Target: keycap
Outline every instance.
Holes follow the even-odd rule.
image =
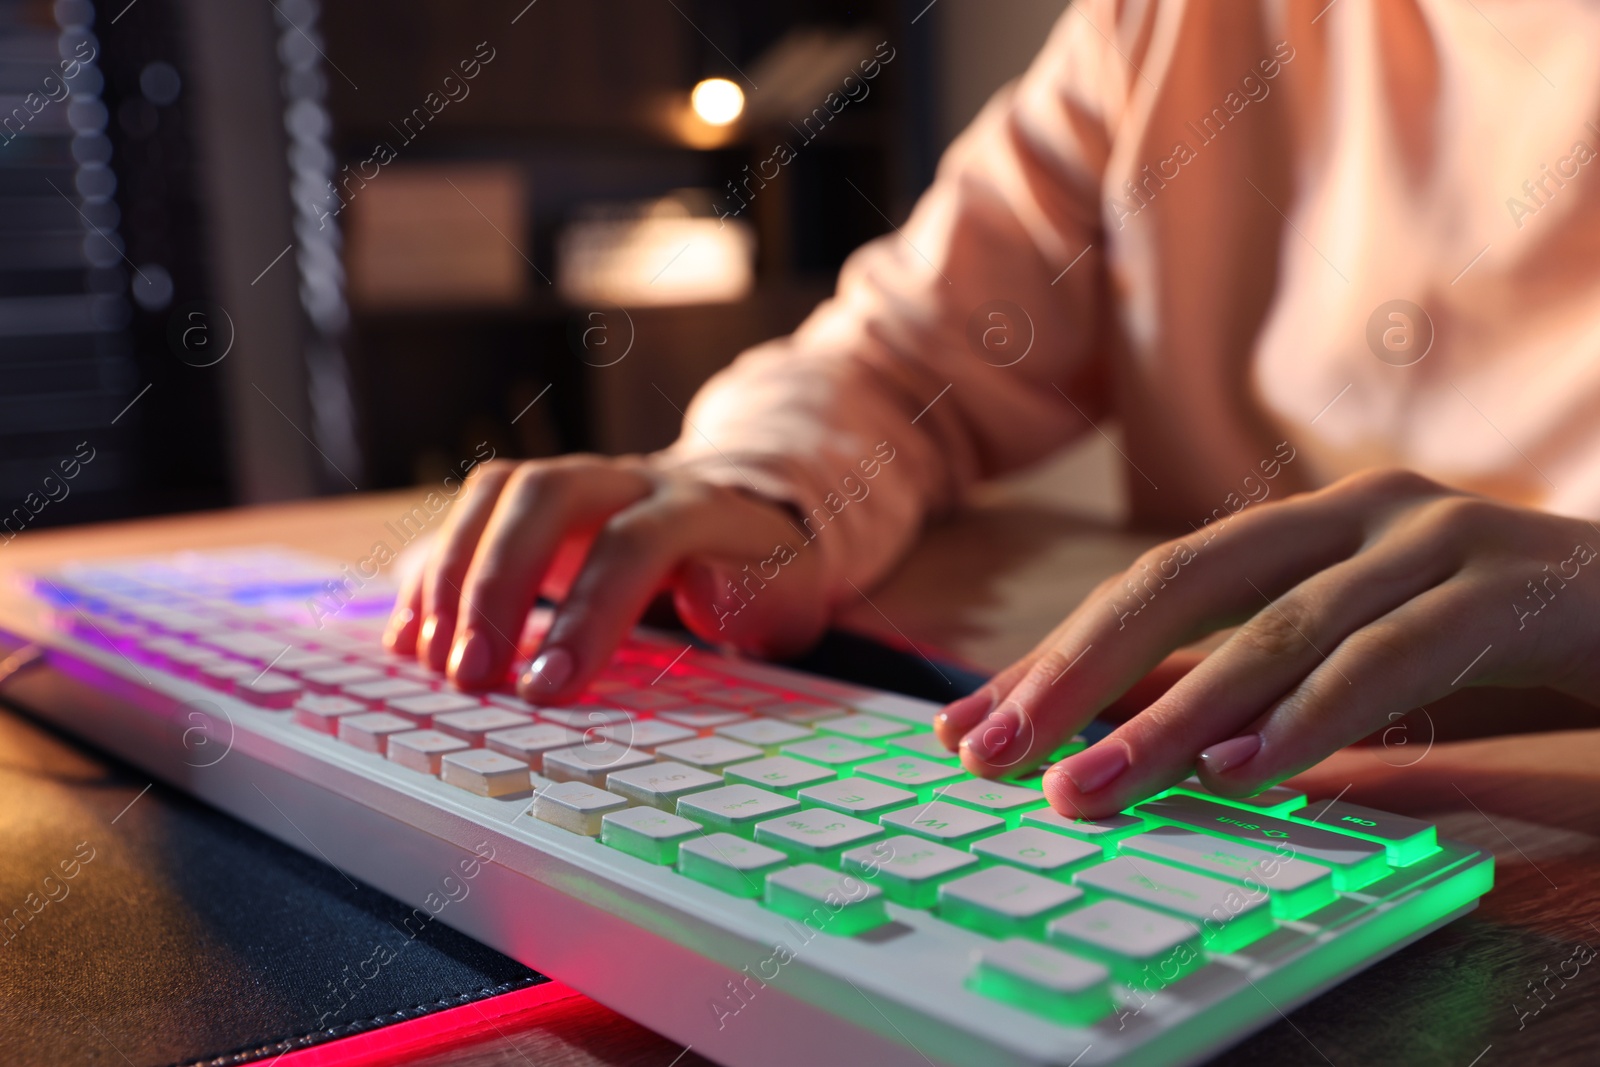
[[[446,783],[469,791],[481,796],[502,797],[527,792],[530,788],[530,772],[527,763],[506,754],[482,748],[473,748],[444,754],[440,761],[440,778]]]
[[[1332,902],[1336,898],[1331,869],[1295,857],[1286,848],[1283,853],[1173,827],[1162,827],[1123,839],[1118,845],[1120,853],[1146,856],[1269,893],[1275,917],[1296,920]]]
[[[475,698],[456,693],[429,691],[425,693],[398,697],[387,701],[386,710],[411,717],[428,724],[437,715],[483,708],[483,704]],[[508,727],[516,723],[506,723]]]
[[[556,783],[537,792],[533,804],[535,818],[575,833],[593,837],[601,833],[603,816],[627,807],[628,800],[579,781],[566,781]]]
[[[850,936],[876,927],[888,921],[882,890],[855,875],[814,864],[806,863],[767,874],[764,902],[772,911],[806,923],[810,928],[835,936]]]
[[[680,874],[739,897],[754,898],[764,895],[766,875],[789,865],[788,857],[780,851],[742,839],[729,833],[718,832],[680,842],[677,864]]]
[[[1074,884],[1102,895],[1118,897],[1180,917],[1199,926],[1208,948],[1214,952],[1231,953],[1274,930],[1268,897],[1233,884],[1147,859],[1122,856],[1075,873]]]
[[[878,821],[886,813],[917,802],[916,795],[910,791],[893,787],[867,778],[851,777],[827,782],[801,789],[796,795],[803,803],[823,807],[870,821]]]
[[[751,717],[744,712],[718,707],[695,706],[670,709],[659,712],[657,718],[697,731],[714,730],[719,727],[741,723],[751,722]]]
[[[760,758],[764,753],[759,749],[718,737],[705,737],[660,746],[656,753],[663,759],[671,760],[710,771],[720,770],[738,762]]]
[[[364,714],[343,716],[338,719],[337,736],[339,740],[366,751],[380,755],[384,754],[386,738],[391,735],[416,729],[416,724],[410,719],[384,712],[369,712]]]
[[[813,724],[817,730],[827,734],[849,737],[864,741],[872,741],[909,733],[911,728],[907,724],[867,714],[850,714],[818,720]]]
[[[385,677],[379,680],[345,685],[340,689],[343,694],[354,699],[362,700],[376,707],[382,707],[395,698],[422,695],[432,692],[430,687],[422,683],[395,677]]]
[[[1166,987],[1204,963],[1200,928],[1190,922],[1117,899],[1103,899],[1052,920],[1046,927],[1047,939],[1074,953],[1106,965],[1119,980],[1149,994]]]
[[[490,749],[525,761],[535,771],[542,770],[542,755],[548,751],[570,747],[581,741],[581,735],[564,727],[551,724],[537,724],[488,732],[484,736],[485,745]]]
[[[669,761],[652,763],[607,774],[606,789],[637,803],[669,812],[674,811],[678,800],[687,795],[724,785],[722,777],[714,773]]]
[[[608,741],[597,742],[590,741],[567,748],[548,750],[542,754],[541,773],[555,781],[581,781],[598,788],[603,787],[607,774],[653,763],[655,758],[648,753],[635,751],[624,745]]]
[[[1220,835],[1270,848],[1280,842],[1292,849],[1295,856],[1334,870],[1335,887],[1342,891],[1357,890],[1388,874],[1387,854],[1384,846],[1303,823],[1250,812],[1193,796],[1175,794],[1164,799],[1144,803],[1134,809],[1137,814],[1202,832]]]
[[[239,681],[247,681],[261,673],[258,665],[237,660],[230,660],[225,662],[205,665],[199,668],[198,677],[207,684],[220,689],[229,690]]]
[[[1005,820],[1008,826],[1016,827],[1023,811],[1044,807],[1047,802],[1043,791],[977,778],[970,778],[938,787],[933,794],[936,799],[987,813]]]
[[[930,732],[921,732],[891,738],[886,742],[892,752],[924,759],[950,766],[959,766],[959,756],[946,748],[936,735]]]
[[[761,710],[762,714],[779,718],[792,723],[801,724],[811,724],[823,719],[837,716],[850,710],[842,705],[831,703],[796,700],[764,706]]]
[[[1198,777],[1190,777],[1172,788],[1176,791],[1189,794],[1224,804],[1246,808],[1277,816],[1285,816],[1305,806],[1307,799],[1305,793],[1283,786],[1273,786],[1252,797],[1238,798],[1221,796],[1208,791]]]
[[[798,810],[801,806],[794,800],[747,785],[730,785],[691,794],[678,800],[676,813],[696,821],[716,831],[729,832],[748,838],[752,837],[754,825],[766,819]]]
[[[1438,848],[1435,826],[1417,819],[1385,812],[1342,801],[1312,802],[1291,821],[1308,823],[1383,845],[1386,849],[1388,865],[1395,867],[1408,866],[1436,852]]]
[[[303,693],[293,705],[295,721],[299,724],[330,735],[337,734],[337,719],[346,715],[367,713],[368,709],[365,704],[345,697]]]
[[[1144,820],[1124,814],[1110,815],[1097,820],[1087,820],[1062,815],[1049,808],[1023,812],[1019,819],[1019,826],[1030,826],[1086,840],[1098,842],[1109,849],[1116,840],[1149,827]]]
[[[440,758],[447,753],[465,750],[468,746],[464,740],[434,730],[414,730],[388,735],[386,756],[392,761],[413,770],[428,774],[439,774]]]
[[[986,859],[1009,864],[1063,881],[1074,871],[1104,858],[1103,850],[1099,844],[1075,839],[1032,827],[1021,827],[975,841],[970,846],[972,853]]]
[[[1109,985],[1110,973],[1104,966],[1049,946],[1016,937],[982,949],[966,985],[977,993],[1070,1026],[1086,1027],[1110,1013],[1114,1007]]]
[[[434,715],[432,721],[434,728],[462,739],[477,747],[484,747],[486,735],[492,732],[534,725],[532,717],[501,708],[484,706],[480,704],[468,709],[449,712]]]
[[[510,693],[493,692],[484,694],[484,699],[490,704],[521,714],[534,715],[543,711],[541,707],[529,703]]]
[[[350,664],[341,664],[337,666],[304,672],[301,676],[302,680],[312,687],[324,692],[335,692],[345,685],[379,681],[388,677],[384,672],[370,666]]]
[[[644,751],[651,751],[663,745],[695,738],[697,732],[670,723],[653,720],[642,720],[601,727],[594,732],[601,737]]]
[[[973,854],[910,835],[899,835],[843,852],[841,856],[841,868],[859,875],[882,888],[892,901],[911,907],[926,909],[935,906],[939,885],[950,878],[977,868],[980,859]]]
[[[919,836],[955,847],[961,847],[983,835],[1004,829],[1005,825],[1002,819],[984,813],[934,800],[881,815],[879,822],[885,827]]]
[[[833,771],[805,761],[780,756],[753,760],[729,766],[723,774],[729,783],[740,782],[772,790],[793,798],[801,788],[832,780],[835,776]]]
[[[596,695],[605,695],[607,699],[634,711],[657,711],[681,706],[686,702],[680,694],[667,689],[641,688],[627,684],[622,684],[603,694],[591,686]]]
[[[781,745],[813,737],[813,731],[779,720],[762,718],[756,719],[741,717],[740,721],[716,727],[713,732],[717,735],[741,743],[760,748],[769,755],[776,755]]]
[[[853,769],[856,775],[870,778],[913,791],[923,798],[929,797],[938,786],[963,776],[964,772],[958,769],[915,757],[899,757],[859,764]]]
[[[701,827],[688,819],[650,807],[635,807],[606,814],[602,818],[601,842],[654,864],[671,865],[677,861],[679,848],[682,843],[702,835]]]
[[[296,648],[292,648],[275,659],[274,669],[296,674],[338,666],[342,661],[339,657],[322,652]]]
[[[599,708],[540,708],[537,712],[539,719],[580,731],[623,723],[631,721],[633,717],[632,713],[621,709]]]
[[[1041,937],[1047,921],[1084,896],[1082,889],[1012,867],[1002,865],[986,868],[943,883],[937,892],[939,914],[948,920],[997,938],[1020,936]]]
[[[757,842],[777,848],[798,861],[810,862],[829,867],[838,867],[841,852],[882,836],[884,831],[876,824],[824,809],[812,808],[756,823],[753,836]]]
[[[235,631],[219,633],[202,633],[206,629],[215,628],[213,621],[191,616],[189,621],[200,628],[206,644],[236,656],[257,661],[265,665],[292,645],[275,637],[250,631]]]
[[[719,689],[709,689],[704,693],[707,700],[734,708],[745,709],[780,703],[784,700],[783,694],[747,686],[725,686]]]
[[[846,738],[817,737],[812,739],[785,744],[780,747],[780,754],[827,766],[841,773],[849,766],[880,757],[886,753],[884,749]]]
[[[233,690],[234,695],[257,706],[278,709],[290,707],[303,691],[302,683],[288,675],[268,670],[259,673],[253,678],[236,681]]]

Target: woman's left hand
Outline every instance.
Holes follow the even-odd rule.
[[[940,714],[936,732],[972,772],[991,777],[1049,754],[1175,650],[1230,625],[1240,629],[1165,693],[1099,743],[1047,770],[1042,785],[1055,810],[1089,819],[1122,810],[1196,772],[1210,791],[1244,797],[1292,775],[1412,710],[1467,686],[1548,687],[1600,706],[1600,528],[1588,521],[1553,515],[1458,492],[1406,471],[1374,471],[1352,476],[1322,490],[1257,507],[1146,552],[1129,570],[1106,581],[1027,656]]]

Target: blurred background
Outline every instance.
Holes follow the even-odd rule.
[[[694,389],[747,346],[791,330],[826,293],[850,250],[904,220],[949,140],[1036,51],[1066,0],[474,0],[345,0],[0,0],[0,506],[9,529],[428,483],[483,457],[646,451],[670,442]]]

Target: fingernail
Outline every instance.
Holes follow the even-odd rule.
[[[1018,733],[1021,722],[1020,714],[1013,708],[1008,707],[989,715],[963,739],[962,744],[975,758],[986,762],[990,761],[1008,745]]]
[[[490,669],[491,651],[488,640],[476,630],[467,630],[456,639],[448,661],[448,673],[458,686],[479,686],[485,683]]]
[[[385,647],[393,647],[398,641],[401,635],[416,619],[416,614],[408,607],[395,610],[391,615],[384,637]]]
[[[1058,765],[1080,794],[1090,794],[1105,787],[1129,767],[1129,754],[1125,743],[1112,738],[1107,738]]]
[[[994,710],[997,695],[990,687],[986,686],[949,704],[935,719],[935,729],[942,734],[952,732],[958,737],[970,730],[973,726]]]
[[[547,692],[560,691],[575,670],[572,655],[564,649],[558,647],[542,651],[521,679],[521,686]]]
[[[1245,763],[1255,756],[1262,746],[1261,734],[1249,734],[1224,741],[1209,747],[1200,753],[1199,760],[1212,774],[1220,774]]]

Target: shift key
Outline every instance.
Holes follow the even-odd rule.
[[[1280,850],[1288,848],[1294,856],[1332,869],[1336,887],[1342,891],[1357,890],[1389,874],[1386,849],[1384,845],[1302,823],[1273,817],[1187,795],[1173,794],[1164,799],[1140,804],[1133,812],[1142,817]]]

